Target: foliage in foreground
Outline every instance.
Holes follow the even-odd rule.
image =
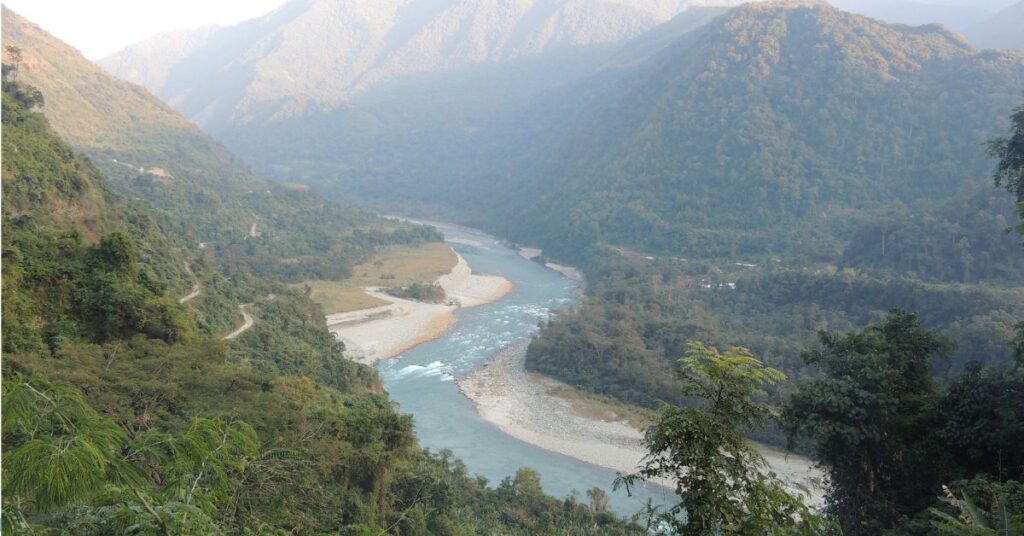
[[[815,455],[828,475],[827,511],[836,517],[847,536],[874,535],[902,527],[906,519],[926,510],[944,483],[984,474],[1001,482],[1024,477],[1024,455],[1019,447],[1024,441],[1024,371],[1019,367],[1004,370],[984,369],[974,365],[946,390],[932,382],[930,366],[934,355],[948,350],[949,342],[921,326],[915,315],[896,310],[881,322],[857,332],[842,334],[822,332],[819,347],[805,354],[806,362],[820,368],[823,377],[803,383],[786,408],[784,421],[792,437],[808,438],[814,443]]]
[[[784,482],[770,471],[765,460],[746,439],[744,430],[763,427],[774,414],[772,407],[755,399],[764,396],[764,388],[785,379],[780,371],[766,367],[745,348],[733,348],[724,353],[692,340],[677,370],[685,396],[696,398],[698,407],[680,407],[664,404],[658,421],[647,431],[645,442],[650,452],[639,473],[621,478],[619,483],[630,486],[638,480],[667,478],[673,482],[681,502],[665,511],[653,513],[656,523],[666,525],[679,534],[707,536],[726,534],[769,534],[820,535],[828,530],[828,522],[804,504],[801,496],[789,490]]]
[[[1006,188],[1016,197],[1018,213],[1024,219],[1024,105],[1020,105],[1014,112],[1011,118],[1011,128],[1008,136],[996,138],[989,142],[988,155],[999,160],[994,175],[995,184]],[[1024,234],[1024,222],[1017,230]]]

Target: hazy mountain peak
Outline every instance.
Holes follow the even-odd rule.
[[[111,71],[120,73],[123,79],[151,88],[163,86],[167,80],[170,65],[191,53],[203,44],[213,32],[220,28],[215,24],[192,30],[184,29],[160,33],[107,59],[104,67]]]
[[[979,47],[988,48],[1009,48],[1024,49],[1024,1],[1020,1],[1004,9],[985,20],[965,30],[966,35]]]
[[[710,33],[704,45],[709,54],[716,58],[709,66],[713,69],[724,64],[739,63],[746,65],[749,75],[766,75],[788,50],[807,49],[806,44],[811,42],[818,62],[837,54],[846,65],[877,72],[885,77],[897,77],[898,73],[919,70],[922,62],[968,54],[974,51],[963,37],[937,24],[919,26],[891,25],[871,18],[842,11],[823,2],[790,0],[745,5],[732,10],[711,25]]]
[[[214,126],[228,122],[245,122],[254,118],[290,116],[314,109],[328,110],[348,102],[350,98],[380,83],[416,73],[444,72],[466,66],[520,59],[559,49],[613,43],[629,39],[693,6],[739,4],[739,0],[293,0],[268,15],[230,27],[184,35],[166,35],[128,48],[101,61],[101,65],[125,79],[146,85],[198,122]]]
[[[116,132],[121,140],[130,139],[156,126],[200,135],[199,131],[175,111],[140,87],[114,79],[86,59],[80,52],[49,34],[36,25],[4,6],[2,10],[3,42],[5,46],[15,46],[21,49],[22,58],[19,79],[35,86],[42,90],[48,101],[44,110],[58,134],[76,146],[94,148],[105,144],[100,141],[99,131]],[[83,93],[68,83],[61,83],[61,79],[73,79],[89,90]],[[88,98],[97,94],[123,97],[117,101]],[[131,125],[138,130],[126,132],[122,129],[109,127],[114,124]]]

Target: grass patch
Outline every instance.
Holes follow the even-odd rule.
[[[298,289],[308,285],[311,291],[311,299],[320,305],[326,314],[358,310],[387,304],[388,302],[369,296],[363,292],[362,287],[403,287],[417,283],[432,283],[440,276],[449,272],[456,265],[457,257],[448,245],[443,243],[429,243],[417,246],[394,246],[383,248],[377,258],[354,268],[352,277],[343,281],[324,281],[320,280],[308,281],[295,285]]]
[[[406,286],[415,283],[432,283],[440,276],[449,273],[457,262],[457,257],[448,245],[443,243],[428,243],[418,246],[395,246],[384,248],[379,256],[373,260],[356,266],[353,270],[353,277],[345,281],[359,287],[377,286],[384,287]]]
[[[388,302],[368,295],[359,287],[346,282],[326,281],[308,281],[297,286],[307,286],[311,289],[310,297],[313,301],[320,305],[324,313],[328,314],[351,311],[384,305]]]

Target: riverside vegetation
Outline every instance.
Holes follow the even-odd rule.
[[[974,338],[948,328],[957,338],[922,326],[922,317],[936,323],[947,299],[960,300],[956,308],[1000,304],[998,295],[947,297],[912,304],[922,316],[895,309],[864,327],[844,333],[819,329],[816,343],[798,354],[805,369],[786,361],[783,365],[803,375],[784,389],[768,391],[787,378],[781,371],[767,367],[746,348],[735,347],[724,354],[693,339],[716,337],[696,326],[665,330],[681,338],[667,340],[683,347],[665,350],[686,356],[676,364],[674,378],[650,372],[658,365],[643,367],[601,353],[593,336],[607,333],[606,346],[621,345],[630,308],[636,319],[653,300],[614,301],[647,284],[626,285],[604,277],[597,295],[604,303],[602,328],[589,325],[595,314],[584,310],[556,319],[531,347],[535,361],[553,375],[576,375],[577,384],[661,407],[659,419],[645,436],[650,453],[641,472],[621,479],[626,486],[649,477],[671,477],[676,483],[681,503],[666,510],[651,509],[650,516],[685,534],[755,533],[876,535],[959,534],[1017,534],[1024,528],[1024,458],[1019,447],[1024,437],[1024,322],[1020,322],[1019,298],[1005,297],[1006,322],[1016,322],[987,337]],[[743,434],[758,435],[774,419],[793,445],[810,447],[827,475],[825,518],[801,509],[800,494],[785,490],[765,468],[765,461],[742,440]],[[1010,137],[992,140],[989,153],[998,159],[995,181],[1015,194],[1017,216],[1024,219],[1024,105],[1013,114]],[[877,282],[879,296],[847,273],[842,286],[809,287],[803,299],[855,310],[865,300],[900,302],[898,281]],[[793,280],[835,279],[837,274],[815,275],[781,274]],[[580,355],[596,356],[597,375],[578,361]],[[634,348],[643,348],[642,331],[630,338]],[[633,382],[634,388],[614,389],[615,381]],[[658,322],[657,309],[647,317],[647,327]],[[906,288],[927,289],[921,282],[903,283]],[[590,344],[586,353],[571,350],[578,344]],[[676,403],[659,402],[654,389]],[[981,340],[993,346],[976,353]],[[760,294],[774,295],[771,286]],[[736,295],[745,290],[737,282]]]

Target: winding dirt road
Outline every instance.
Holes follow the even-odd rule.
[[[184,264],[185,269],[193,279],[196,279],[196,283],[191,287],[188,293],[179,298],[179,303],[182,304],[187,303],[201,294],[202,290],[197,278],[191,268],[190,263],[186,261]]]
[[[200,295],[202,290],[199,284],[193,285],[188,293],[180,298],[178,303],[183,304],[188,302]]]
[[[236,338],[252,328],[254,324],[254,319],[246,309],[254,305],[253,303],[240,304],[239,307],[244,319],[243,324],[238,329],[221,338],[224,340],[231,340]]]

